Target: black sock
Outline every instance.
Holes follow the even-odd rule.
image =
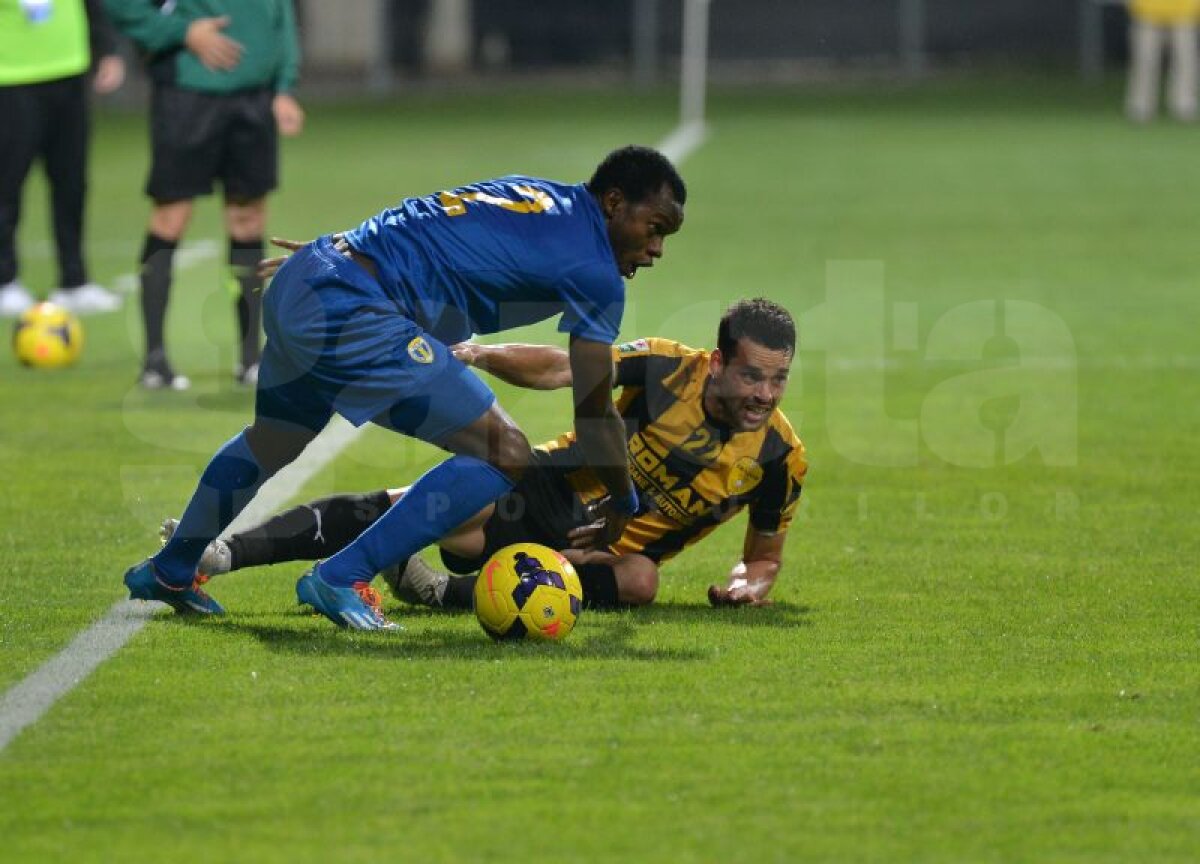
[[[231,274],[238,284],[239,294],[237,302],[237,313],[240,337],[240,361],[243,368],[247,368],[259,361],[262,299],[262,281],[257,275],[257,264],[264,256],[264,244],[262,238],[239,242],[230,238],[228,254],[228,262]]]
[[[171,284],[173,260],[177,242],[166,240],[151,233],[146,233],[140,263],[141,302],[146,344],[146,356],[161,355],[164,349],[164,324]]]
[[[581,565],[576,568],[583,590],[583,607],[589,609],[612,609],[619,608],[617,584],[614,568],[609,563],[589,563]]]
[[[451,576],[447,584],[441,605],[446,608],[472,610],[474,605],[474,588],[477,578],[477,574],[461,576]]]
[[[325,558],[341,550],[375,522],[391,505],[386,489],[373,493],[332,496],[293,508],[250,530],[229,537],[232,569],[301,560],[306,561]]]

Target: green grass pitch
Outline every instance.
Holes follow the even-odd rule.
[[[1200,409],[1200,259],[1196,255],[1200,168],[1195,130],[1164,124],[1134,129],[1120,119],[1116,92],[1034,81],[714,94],[711,138],[682,167],[691,189],[686,225],[659,266],[632,281],[625,333],[712,345],[718,313],[731,298],[766,293],[797,314],[802,342],[785,407],[810,449],[812,470],[771,609],[709,610],[703,593],[738,557],[744,517],[667,566],[657,605],[621,614],[586,614],[563,645],[492,645],[470,618],[389,605],[404,633],[352,635],[296,610],[294,565],[222,577],[212,590],[233,614],[197,624],[160,616],[0,753],[0,861],[656,861],[1191,862],[1200,859],[1200,594],[1197,590]],[[122,597],[121,572],[154,547],[157,520],[180,510],[209,454],[248,420],[253,398],[232,385],[234,322],[217,263],[225,254],[214,202],[202,203],[188,236],[195,249],[176,281],[168,335],[177,366],[196,382],[192,392],[143,394],[134,387],[141,337],[135,295],[121,313],[86,320],[88,343],[78,368],[36,373],[0,357],[0,693],[20,682]],[[510,171],[582,180],[605,150],[630,141],[654,143],[670,132],[673,96],[409,95],[383,107],[311,105],[308,131],[285,148],[284,187],[272,201],[272,232],[301,238],[350,225],[402,196]],[[133,269],[143,229],[144,120],[101,114],[94,142],[89,241],[95,277],[109,283]],[[372,430],[311,481],[299,497],[400,484],[438,458],[435,450]],[[569,426],[567,395],[499,389],[503,402],[536,442]],[[41,182],[32,182],[20,235],[28,284],[44,292],[53,277]],[[551,326],[518,335],[557,340]]]

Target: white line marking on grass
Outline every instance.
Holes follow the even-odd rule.
[[[152,607],[128,599],[114,605],[105,616],[74,638],[68,646],[7,692],[0,700],[0,752],[25,728],[38,720],[60,696],[72,689],[141,629],[154,611]]]
[[[0,752],[26,728],[39,720],[57,700],[83,681],[98,666],[118,651],[144,627],[158,608],[142,602],[123,600],[114,605],[101,619],[80,634],[64,649],[8,691],[0,700]],[[252,525],[273,514],[307,482],[356,439],[366,427],[354,427],[338,415],[294,462],[265,484],[253,500],[227,530],[233,532]],[[703,142],[708,131],[701,123],[678,127],[657,148],[675,163],[681,162]],[[182,267],[216,254],[216,243],[205,241],[186,248],[177,260]],[[114,287],[127,292],[137,288],[137,276],[130,275],[115,280]]]
[[[314,476],[333,460],[341,452],[360,436],[367,426],[356,427],[336,414],[332,420],[295,461],[264,484],[257,495],[233,521],[225,533],[228,535],[252,526],[276,514],[280,506],[293,497]]]
[[[210,239],[203,239],[196,242],[182,246],[177,251],[174,257],[174,267],[176,272],[187,269],[217,256],[218,244]],[[133,293],[140,288],[140,278],[137,272],[122,274],[114,278],[111,286],[113,290],[122,293]]]
[[[69,692],[138,633],[158,610],[159,605],[123,599],[117,603],[98,621],[74,638],[68,646],[8,691],[0,700],[0,752],[24,729],[39,720],[59,698]],[[339,417],[335,418],[298,459],[266,483],[252,502],[236,519],[230,530],[250,525],[273,513],[359,435],[364,427],[355,427]]]
[[[658,145],[658,149],[673,162],[678,163],[683,161],[703,143],[708,134],[708,128],[703,122],[690,122],[679,126],[674,130]]]

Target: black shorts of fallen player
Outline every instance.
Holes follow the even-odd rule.
[[[475,558],[467,558],[442,550],[441,557],[448,570],[460,574],[474,573],[479,570],[496,551],[514,543],[525,542],[538,543],[559,550],[569,547],[568,532],[589,522],[588,511],[568,481],[565,468],[550,464],[540,451],[535,451],[533,460],[515,488],[496,501],[494,511],[483,527],[486,542],[483,552]]]

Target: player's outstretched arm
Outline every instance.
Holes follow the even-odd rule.
[[[572,386],[572,376],[568,352],[560,348],[542,345],[515,343],[492,345],[465,342],[450,346],[454,356],[466,365],[485,371],[510,384],[528,389],[551,390]]]
[[[709,601],[714,606],[751,605],[758,606],[769,605],[772,601],[767,598],[777,578],[782,562],[782,554],[786,533],[763,534],[748,525],[742,560],[732,568],[726,586],[710,585],[708,592]]]

